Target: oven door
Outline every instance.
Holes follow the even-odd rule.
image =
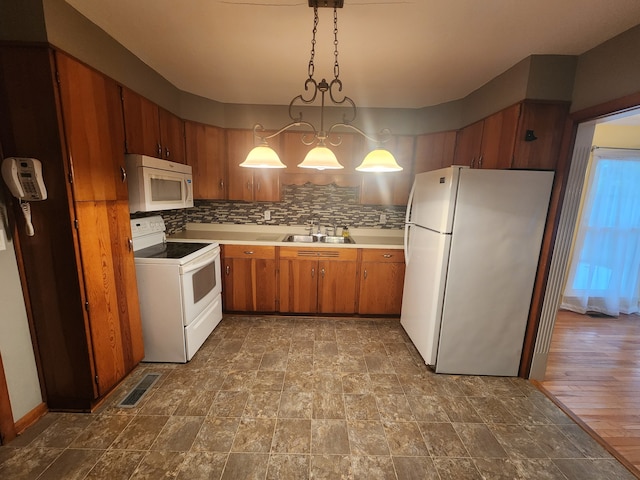
[[[222,289],[220,265],[220,246],[206,252],[180,267],[180,273],[183,295],[183,310],[184,314],[183,321],[185,326],[189,325],[202,312],[211,304],[215,301],[216,297],[221,294]]]

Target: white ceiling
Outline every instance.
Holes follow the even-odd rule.
[[[343,93],[353,98],[358,106],[412,108],[434,105],[464,97],[531,54],[555,54],[578,55],[640,23],[640,0],[345,0],[345,7],[338,10],[340,78],[344,86]],[[303,0],[68,0],[67,2],[181,90],[226,103],[287,105],[293,97],[303,92],[310,52],[313,11]],[[316,80],[333,78],[333,11],[322,7],[318,29],[315,64]]]

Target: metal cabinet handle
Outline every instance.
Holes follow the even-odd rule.
[[[125,183],[127,178],[127,174],[125,169],[124,167],[120,167],[121,173],[121,179],[122,183]]]
[[[157,143],[157,151],[159,158],[162,158],[162,147],[160,143]]]
[[[482,166],[483,155],[480,155],[480,156],[478,160],[478,168],[481,168]]]
[[[230,273],[230,265],[226,265],[225,270],[225,274],[228,276]]]
[[[261,190],[261,184],[259,180],[257,183],[257,186],[256,187],[258,192],[262,191]]]
[[[323,279],[325,276],[325,270],[323,267],[321,270],[321,275]]]
[[[368,278],[367,277],[367,271],[365,268],[364,273],[364,279]]]
[[[133,242],[131,238],[129,238],[127,239],[128,247],[129,252],[133,251]]]
[[[247,182],[247,189],[250,190],[251,190],[251,182],[249,179]]]
[[[394,256],[391,254],[383,254],[383,256],[382,254],[383,258],[391,258]]]
[[[165,156],[166,158],[170,158],[170,151],[168,147],[165,147]]]
[[[315,274],[315,268],[312,268],[311,271],[311,278],[314,278]]]
[[[222,191],[224,188],[224,181],[221,179],[219,183],[219,187]]]
[[[474,168],[475,161],[475,157],[473,157],[471,161],[470,167],[473,168]]]
[[[249,255],[255,254],[254,253],[254,251],[244,251],[244,254]]]

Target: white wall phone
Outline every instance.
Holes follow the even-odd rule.
[[[31,221],[31,211],[29,201],[45,200],[47,197],[47,193],[42,174],[42,165],[39,160],[31,158],[9,157],[3,160],[1,170],[2,176],[9,189],[14,196],[20,200],[20,204],[25,218],[27,229],[27,233],[30,237],[34,235],[33,225]]]

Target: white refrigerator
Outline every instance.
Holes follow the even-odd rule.
[[[401,316],[401,323],[427,365],[432,366],[437,373],[506,376],[517,376],[554,174],[548,171],[486,170],[454,166],[416,175],[407,209],[405,231],[405,247],[406,269]]]

